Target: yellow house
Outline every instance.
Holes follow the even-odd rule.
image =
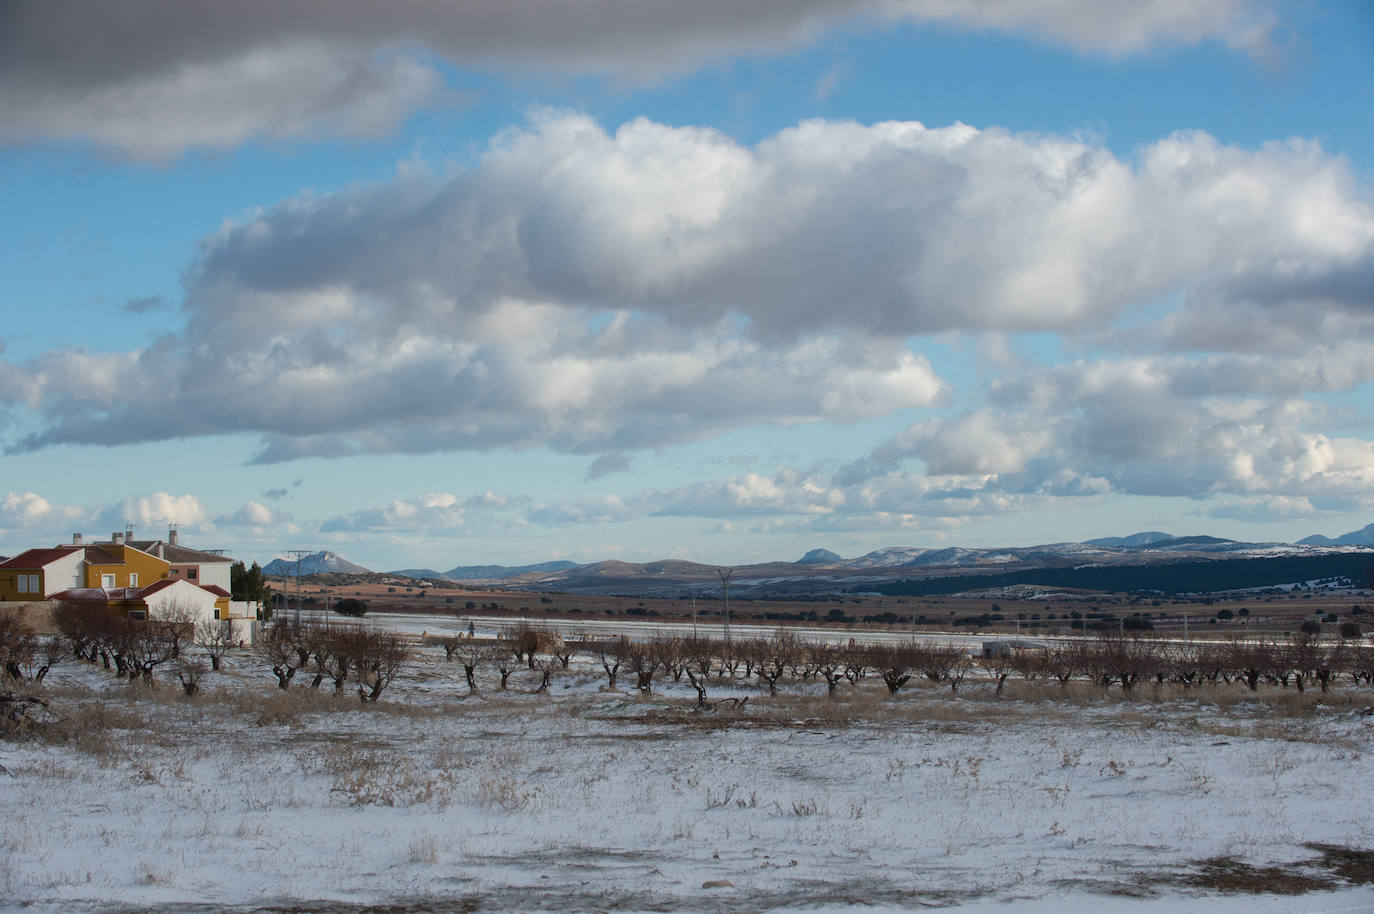
[[[156,618],[189,613],[193,620],[221,620],[234,622],[242,640],[252,641],[255,613],[249,604],[234,603],[228,588],[230,558],[178,545],[174,530],[168,544],[158,541],[131,543],[126,534],[116,532],[107,542],[86,543],[78,533],[70,545],[28,550],[0,564],[0,602],[77,598],[100,601],[115,615],[137,619]]]
[[[109,590],[117,588],[138,588],[145,587],[168,576],[171,566],[167,561],[120,542],[89,547],[98,555],[87,555],[84,587]]]

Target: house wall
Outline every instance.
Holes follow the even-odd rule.
[[[9,568],[0,573],[0,601],[28,602],[46,600],[51,594],[77,586],[83,586],[83,553],[78,549],[69,554],[53,560],[44,565],[25,569]],[[17,577],[21,574],[27,576],[38,575],[38,588],[20,592]]]
[[[218,586],[227,591],[231,590],[230,575],[230,567],[232,563],[206,562],[208,563],[178,563],[171,565],[170,572],[171,577],[188,581],[205,586]]]
[[[84,550],[74,550],[68,555],[48,564],[43,582],[43,592],[45,596],[75,587],[82,587],[85,579]]]
[[[28,602],[38,598],[34,595],[29,593],[19,594],[17,584],[17,575],[35,573],[25,569],[6,569],[0,572],[0,602]]]
[[[184,607],[191,610],[194,617],[191,621],[196,623],[213,620],[217,601],[214,595],[188,582],[180,581],[144,598],[150,619],[165,618],[171,611]]]

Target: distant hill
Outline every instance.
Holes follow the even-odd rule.
[[[800,559],[794,564],[833,564],[842,561],[842,557],[831,551],[822,548],[818,548],[809,551]]]
[[[349,561],[332,551],[321,551],[301,558],[299,563],[293,559],[281,558],[275,559],[263,568],[264,575],[294,577],[299,572],[302,576],[327,573],[360,574],[371,574],[370,570]]]
[[[905,565],[915,561],[932,550],[921,547],[888,547],[879,550],[875,550],[860,557],[847,561],[846,565],[855,568],[876,568]]]
[[[389,574],[417,579],[425,579],[444,580],[448,577],[440,572],[432,569],[422,568],[405,569],[388,572]]]
[[[1174,539],[1173,534],[1155,531],[1137,533],[1123,537],[1108,537],[1086,540],[1084,545],[1110,547],[1123,547],[1127,548],[1145,546]]]
[[[1374,524],[1370,524],[1359,530],[1344,534],[1335,538],[1317,534],[1298,541],[1299,545],[1323,546],[1346,545],[1374,545]]]
[[[458,566],[440,575],[454,580],[489,580],[511,578],[533,573],[556,573],[568,571],[579,567],[578,563],[563,560],[520,566],[486,565],[470,566]]]

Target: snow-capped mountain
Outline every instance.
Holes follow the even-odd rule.
[[[300,558],[299,563],[295,559],[283,557],[275,559],[263,568],[264,574],[279,576],[294,576],[298,573],[303,576],[322,573],[369,574],[370,570],[349,561],[331,551],[321,551]]]

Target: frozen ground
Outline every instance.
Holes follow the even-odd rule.
[[[742,713],[694,714],[690,687],[661,682],[653,697],[603,690],[605,675],[574,665],[542,696],[522,673],[501,693],[494,673],[481,672],[482,696],[467,696],[460,667],[431,650],[371,708],[299,685],[281,694],[270,674],[245,655],[206,679],[206,694],[187,701],[170,682],[153,692],[76,662],[54,669],[48,692],[64,721],[45,737],[0,744],[0,909],[42,911],[661,911],[857,911],[953,907],[963,911],[1374,911],[1374,857],[1344,851],[1374,848],[1370,768],[1374,722],[1359,712],[1374,696],[1344,687],[1324,701],[1270,692],[1250,701],[1235,687],[1125,700],[1087,690],[1062,698],[1056,685],[1009,684],[1012,695],[996,699],[989,683],[965,683],[959,694],[916,687],[891,699],[876,679],[828,700],[822,687],[792,683],[773,699],[752,685],[713,684],[711,697],[753,696]]]

